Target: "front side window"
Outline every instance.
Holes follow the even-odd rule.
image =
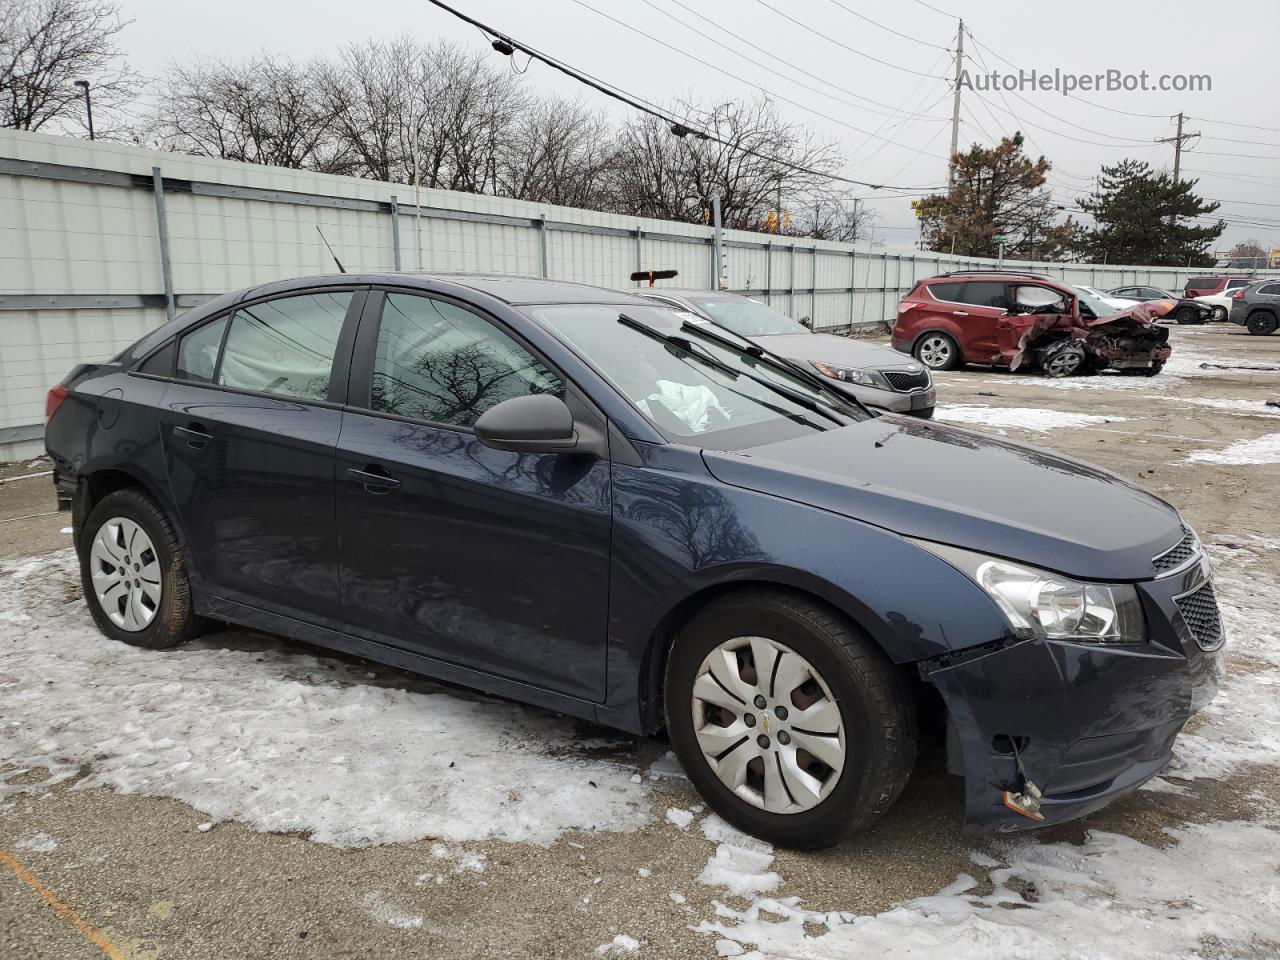
[[[218,384],[249,391],[274,394],[308,400],[326,400],[338,340],[352,293],[344,291],[308,294],[281,298],[238,309],[233,315],[217,376]]]
[[[212,383],[216,374],[218,355],[227,321],[225,317],[211,323],[205,324],[182,338],[178,353],[178,359],[175,374],[178,379],[201,383]]]
[[[370,402],[373,410],[425,421],[469,429],[488,408],[514,397],[543,393],[564,396],[563,382],[541,362],[485,318],[447,302],[426,297],[393,293],[386,296],[376,347]]]
[[[760,302],[749,298],[711,297],[690,296],[687,300],[717,323],[740,336],[748,337],[787,334],[806,334],[812,332],[798,322]]]

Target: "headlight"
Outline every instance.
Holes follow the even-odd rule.
[[[883,389],[889,389],[889,385],[878,372],[823,363],[812,361],[813,365],[822,375],[838,381]]]
[[[974,552],[920,540],[915,542],[965,573],[994,600],[1008,620],[1016,635],[1023,638],[1038,636],[1054,639],[1118,644],[1139,643],[1145,641],[1145,623],[1136,590],[1132,585],[1079,582],[1060,575]]]

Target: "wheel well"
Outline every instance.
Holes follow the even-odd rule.
[[[89,475],[84,482],[85,501],[82,509],[84,517],[87,517],[94,507],[106,496],[119,490],[133,487],[145,490],[145,485],[133,475],[121,470],[105,469]]]
[[[705,605],[726,595],[762,590],[791,594],[823,606],[836,615],[848,621],[874,642],[874,636],[853,617],[821,596],[805,589],[768,580],[742,580],[710,586],[683,599],[664,616],[650,639],[640,673],[643,686],[640,692],[643,729],[650,734],[664,727],[664,689],[666,664],[675,639],[681,628]],[[912,664],[897,664],[919,704],[930,688],[919,677],[918,672]],[[917,711],[917,717],[923,720],[927,711]]]
[[[920,341],[931,334],[943,334],[959,347],[959,342],[955,334],[944,328],[938,328],[930,328],[923,331],[915,336],[911,343],[911,351],[914,355],[915,348]]]
[[[1274,318],[1277,316],[1276,310],[1268,306],[1256,306],[1251,309],[1247,315],[1248,318],[1260,314],[1267,314]]]

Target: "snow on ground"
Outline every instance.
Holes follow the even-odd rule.
[[[935,419],[948,422],[979,425],[990,427],[1008,427],[1041,432],[1047,432],[1058,429],[1121,421],[1128,419],[1124,417],[1092,415],[1040,408],[1014,407],[996,407],[979,404],[943,404],[936,408]]]
[[[617,934],[610,943],[603,944],[596,948],[595,952],[597,956],[602,956],[634,953],[640,949],[641,942],[626,934]]]
[[[633,769],[585,757],[572,720],[459,691],[423,692],[374,685],[349,662],[311,655],[280,641],[243,634],[214,636],[170,651],[142,650],[109,640],[96,630],[78,593],[74,556],[70,552],[0,567],[0,717],[0,764],[5,768],[49,767],[58,781],[86,771],[77,787],[105,785],[124,793],[174,797],[216,820],[236,819],[262,831],[307,831],[318,841],[344,846],[413,841],[429,836],[453,843],[492,838],[548,844],[567,829],[635,830],[650,819],[644,786],[631,783]],[[0,782],[0,792],[28,789]]]
[[[1280,433],[1274,433],[1251,439],[1235,441],[1222,450],[1203,450],[1190,453],[1186,459],[1194,461],[1233,465],[1262,464],[1280,463]]]
[[[46,833],[40,832],[17,841],[14,845],[14,850],[37,853],[47,853],[57,849],[58,843],[56,839]]]
[[[365,909],[379,922],[401,929],[414,929],[423,926],[424,918],[420,915],[414,914],[386,900],[382,892],[374,890],[367,894],[364,900]]]
[[[1267,406],[1262,400],[1214,398],[1201,398],[1158,395],[1148,395],[1145,399],[1160,399],[1221,410],[1240,415],[1270,417],[1280,417],[1280,408]]]
[[[861,915],[834,904],[808,905],[785,893],[786,878],[772,871],[772,848],[737,832],[712,815],[700,823],[705,837],[718,845],[699,879],[741,899],[715,903],[715,914],[695,928],[715,940],[718,955],[753,959],[802,957],[811,960],[852,960],[877,956],[909,956],[918,960],[964,960],[1002,955],[1053,960],[1175,960],[1205,956],[1271,956],[1280,935],[1280,824],[1265,822],[1266,810],[1259,819],[1168,827],[1168,846],[1150,846],[1119,834],[1090,830],[1083,844],[1044,842],[1029,834],[992,840],[970,856],[981,880],[964,873],[937,894],[915,898],[877,915]],[[1179,737],[1170,779],[1221,778],[1246,764],[1280,765],[1280,608],[1257,564],[1280,544],[1262,537],[1211,539],[1210,550],[1216,565],[1215,583],[1229,637],[1231,659],[1247,668],[1230,669],[1221,694],[1205,711],[1198,731]],[[1162,788],[1186,789],[1161,779]]]

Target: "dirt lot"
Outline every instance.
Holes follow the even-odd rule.
[[[940,417],[1090,459],[1176,504],[1211,547],[1232,645],[1229,685],[1183,739],[1168,775],[1086,821],[1014,839],[960,833],[961,785],[926,755],[902,800],[872,834],[818,855],[776,851],[734,835],[706,813],[658,740],[639,740],[263,636],[227,630],[169,654],[119,650],[93,634],[66,551],[68,517],[54,513],[48,477],[0,482],[0,956],[17,958],[558,957],[874,956],[1275,957],[1280,953],[1280,604],[1271,588],[1280,573],[1280,413],[1280,371],[1203,368],[1199,364],[1280,366],[1280,336],[1259,339],[1228,325],[1173,329],[1175,358],[1156,379],[1100,376],[1063,381],[971,370],[939,376]],[[0,480],[48,469],[38,463],[0,467]]]

